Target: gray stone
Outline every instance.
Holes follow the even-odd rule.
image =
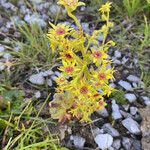
[[[121,80],[117,83],[126,90],[129,91],[133,91],[133,89],[130,83],[122,80]]]
[[[34,84],[39,85],[43,85],[45,81],[44,77],[40,74],[34,74],[30,76],[29,81]]]
[[[53,84],[51,79],[48,79],[47,82],[48,86],[50,86],[50,88]]]
[[[122,64],[125,64],[129,59],[130,58],[123,57],[122,60]]]
[[[62,8],[58,5],[53,4],[53,6],[52,4],[49,8],[49,10],[51,17],[55,17],[61,9]]]
[[[94,139],[99,148],[103,150],[106,149],[110,148],[113,142],[113,137],[111,135],[107,134],[98,134]]]
[[[59,77],[59,76],[62,74],[58,71],[53,72],[55,73],[55,75]]]
[[[38,90],[35,94],[35,96],[37,99],[41,97],[41,92],[39,91]]]
[[[100,33],[97,37],[98,41],[102,42],[104,38],[105,37],[101,34]]]
[[[101,129],[97,127],[93,129],[92,130],[93,137],[95,137],[99,134],[103,134],[104,133],[103,129]]]
[[[2,71],[6,68],[5,67],[4,63],[0,62],[0,71]]]
[[[125,104],[127,105],[122,105],[126,112],[127,111],[128,111],[130,106],[131,105]]]
[[[130,139],[126,137],[123,137],[122,140],[122,144],[125,150],[131,150],[131,146],[132,144]]]
[[[6,58],[4,59],[9,60],[13,58],[13,56],[11,54],[7,53],[6,52],[3,56],[3,58]]]
[[[82,27],[85,32],[89,32],[90,31],[89,27],[89,23],[82,23]]]
[[[105,118],[109,116],[108,112],[106,108],[103,109],[95,111],[101,116]]]
[[[140,132],[140,127],[138,123],[131,118],[127,118],[123,120],[122,123],[125,128],[130,132],[133,134],[137,135],[140,134],[141,130]]]
[[[114,128],[112,126],[110,123],[107,123],[103,125],[102,128],[104,131],[105,132],[109,134],[114,137],[118,137],[120,135],[118,131]]]
[[[4,51],[5,50],[4,46],[1,46],[0,44],[0,56],[4,55],[2,54]]]
[[[127,77],[128,81],[133,82],[138,82],[140,80],[137,76],[131,75],[130,75]]]
[[[46,22],[42,19],[40,15],[36,13],[31,14],[33,15],[28,15],[30,14],[25,15],[24,20],[31,25],[31,24],[36,23],[40,26],[43,27],[47,26],[46,25]]]
[[[82,149],[83,148],[85,143],[85,139],[82,137],[77,135],[75,136],[72,135],[70,138],[70,140],[74,141],[73,142],[75,147],[78,148]]]
[[[51,78],[53,81],[56,81],[57,77],[54,75],[52,75]]]
[[[121,61],[117,59],[115,59],[114,58],[113,63],[119,65],[121,64]]]
[[[48,71],[40,72],[40,74],[44,77],[46,77],[54,74],[55,73],[51,70],[46,70]]]
[[[112,145],[116,150],[119,150],[121,146],[121,141],[122,140],[118,139],[114,141]]]
[[[125,93],[125,98],[131,103],[135,102],[137,98],[136,97],[134,94],[128,93],[126,95]]]
[[[115,120],[123,118],[122,117],[122,116],[119,109],[119,106],[117,105],[115,100],[112,100],[112,116]]]
[[[130,111],[131,115],[136,115],[138,111],[137,107],[130,107]]]
[[[120,110],[121,113],[124,118],[132,118],[132,115],[131,114],[124,111]]]

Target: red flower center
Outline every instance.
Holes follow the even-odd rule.
[[[74,68],[72,67],[66,67],[65,69],[66,73],[72,73],[74,70]]]
[[[95,51],[93,55],[94,55],[95,58],[100,58],[102,55],[103,54],[99,51]]]
[[[94,94],[94,97],[97,97],[101,94],[96,93],[98,94]]]
[[[72,56],[68,53],[64,55],[67,57],[65,58],[72,59]]]
[[[104,102],[102,101],[100,101],[99,104],[100,106],[104,106]]]
[[[65,29],[61,28],[58,28],[56,31],[57,36],[58,35],[62,35],[65,34]]]
[[[81,87],[80,92],[82,94],[86,94],[88,92],[88,88],[86,86],[82,86],[84,87]]]
[[[99,75],[99,79],[102,80],[104,80],[106,77],[104,73],[100,73]]]
[[[60,79],[60,82],[64,82],[65,80],[64,76],[63,78],[62,76]]]

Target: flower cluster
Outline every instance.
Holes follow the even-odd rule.
[[[107,3],[101,7],[99,11],[102,13],[102,18],[106,23],[98,30],[94,30],[92,34],[84,33],[81,25],[77,19],[72,13],[78,6],[85,5],[77,0],[59,0],[58,4],[63,5],[66,9],[70,17],[74,20],[78,27],[78,29],[71,28],[70,26],[63,24],[59,24],[55,25],[51,23],[50,24],[52,28],[49,30],[48,35],[52,51],[59,54],[59,58],[62,62],[62,66],[58,69],[62,72],[56,81],[58,86],[56,90],[58,96],[55,95],[56,98],[51,102],[51,106],[50,110],[51,114],[54,119],[59,119],[61,122],[72,117],[76,117],[82,121],[90,121],[90,115],[97,110],[102,109],[106,106],[105,98],[111,94],[114,89],[109,85],[109,80],[112,80],[113,78],[114,69],[107,66],[110,66],[112,62],[108,57],[107,53],[109,46],[113,46],[116,44],[112,41],[107,41],[107,35],[109,31],[109,28],[113,26],[113,23],[109,21],[109,14],[111,6],[111,3]],[[102,42],[98,42],[98,34],[102,34],[104,37]],[[64,98],[59,98],[60,96]]]

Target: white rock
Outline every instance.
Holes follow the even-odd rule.
[[[137,107],[130,107],[130,111],[131,115],[136,115],[136,114],[138,111]]]
[[[108,112],[106,108],[103,109],[95,111],[101,116],[105,118],[109,116]]]
[[[130,139],[126,137],[123,137],[122,142],[122,144],[125,149],[126,150],[130,150],[131,148],[131,144],[132,144]]]
[[[122,117],[122,116],[119,109],[119,106],[117,105],[115,100],[113,100],[112,103],[112,116],[115,120],[123,118]]]
[[[134,82],[138,82],[140,80],[137,76],[131,75],[130,75],[127,77],[128,81]]]
[[[103,125],[102,128],[104,131],[105,132],[109,134],[114,137],[118,137],[120,135],[118,131],[114,128],[112,126],[110,123],[107,123]]]
[[[133,134],[134,134],[138,135],[140,132],[140,127],[138,123],[131,118],[127,118],[123,120],[122,123],[125,128],[130,132]]]
[[[29,81],[34,84],[39,85],[43,85],[45,81],[44,77],[40,74],[34,74],[30,76]]]
[[[121,56],[121,52],[117,50],[116,50],[114,54],[114,55],[116,58],[120,58]]]
[[[0,71],[2,71],[6,68],[5,67],[4,63],[0,62]]]
[[[75,147],[80,148],[80,149],[84,147],[85,141],[85,139],[83,137],[79,136],[75,135],[77,136],[72,136],[71,135],[70,140],[72,140],[75,146]]]
[[[112,145],[116,150],[119,150],[121,146],[121,141],[122,140],[118,139],[114,141]]]
[[[117,83],[126,90],[129,91],[133,91],[133,89],[130,83],[129,83],[125,81],[121,80]]]
[[[41,92],[39,91],[38,90],[35,94],[35,96],[37,99],[41,97]]]
[[[131,103],[135,102],[137,98],[136,97],[134,94],[128,93],[126,95],[125,93],[125,98]]]
[[[99,148],[101,148],[103,150],[110,148],[113,142],[113,137],[111,135],[107,134],[98,134],[94,139]]]
[[[51,79],[48,79],[47,82],[47,84],[51,87],[53,84]]]

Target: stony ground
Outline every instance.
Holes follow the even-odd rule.
[[[140,78],[140,71],[139,66],[138,59],[137,55],[130,52],[130,49],[121,50],[117,47],[109,49],[109,54],[114,63],[114,66],[116,70],[115,75],[115,81],[110,84],[115,88],[122,91],[125,99],[125,103],[120,103],[119,99],[122,99],[121,94],[117,97],[113,96],[108,99],[108,103],[107,107],[103,110],[98,111],[92,115],[92,122],[88,124],[82,124],[77,121],[73,121],[65,125],[59,125],[54,127],[55,130],[60,133],[62,144],[69,148],[73,150],[77,149],[92,150],[97,148],[113,150],[149,150],[150,148],[149,142],[150,136],[149,120],[150,120],[148,116],[150,103],[150,99],[147,94],[144,90],[144,85]],[[9,43],[13,37],[14,38],[19,39],[21,35],[18,30],[15,29],[16,23],[21,25],[25,23],[31,24],[36,21],[42,28],[48,28],[48,21],[55,21],[56,15],[60,8],[55,3],[51,2],[38,0],[34,1],[32,6],[27,1],[21,0],[15,2],[9,2],[6,0],[0,0],[0,52],[4,52],[8,50]],[[40,100],[45,93],[41,89],[36,87],[44,85],[46,81],[50,89],[53,89],[55,82],[56,77],[60,75],[60,73],[57,69],[57,65],[56,65],[46,70],[38,68],[33,68],[33,70],[27,74],[25,78],[30,84],[35,86],[24,86],[27,84],[23,84],[24,89],[25,88],[27,95],[34,94],[36,98]],[[14,59],[14,56],[8,52],[4,54],[0,54],[0,74],[6,70],[12,71],[7,67],[3,64]],[[82,18],[81,19],[83,27],[86,32],[90,32],[93,28],[88,22],[84,22],[85,17],[78,16]],[[15,51],[19,51],[19,47],[20,46],[16,45],[13,47]],[[65,10],[61,10],[62,18],[65,14]],[[85,11],[88,8],[82,7],[80,11]],[[99,39],[101,42],[104,36],[100,36]],[[49,113],[44,110],[43,114],[47,115]],[[22,83],[18,83],[15,85],[22,85]]]

